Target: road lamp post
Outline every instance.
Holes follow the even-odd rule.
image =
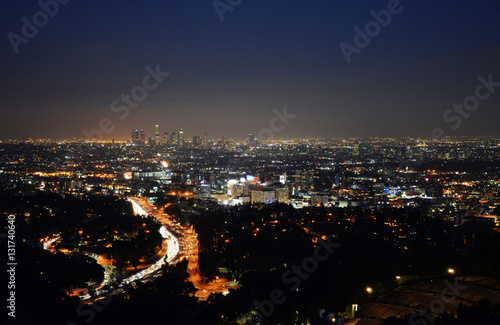
[[[371,294],[373,291],[373,289],[371,287],[367,287],[366,290],[369,296],[369,301],[371,300],[370,297],[371,299]]]

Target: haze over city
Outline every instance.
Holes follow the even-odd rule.
[[[0,3],[0,124],[0,255],[3,262],[0,324],[27,325],[173,324],[182,325],[500,325],[500,2],[496,0],[358,0],[244,0],[122,1],[20,0]]]
[[[243,138],[268,126],[274,108],[288,107],[288,111],[299,116],[277,136],[285,138],[306,137],[340,137],[409,136],[430,138],[433,129],[441,127],[450,135],[498,135],[499,90],[480,104],[479,108],[456,129],[451,129],[454,123],[442,121],[444,112],[474,93],[480,76],[500,81],[500,29],[498,25],[499,2],[493,0],[473,1],[401,1],[385,26],[373,30],[368,45],[346,59],[341,46],[343,42],[355,46],[356,27],[364,31],[367,24],[375,20],[371,13],[387,9],[391,1],[271,1],[243,1],[229,10],[216,8],[212,2],[188,0],[145,4],[133,1],[67,2],[44,24],[43,16],[33,38],[28,27],[23,33],[24,17],[32,23],[34,14],[43,9],[34,1],[5,2],[1,5],[0,30],[5,37],[0,46],[1,96],[0,139],[53,138],[85,137],[82,131],[97,128],[101,119],[110,118],[115,128],[105,139],[129,139],[131,129],[146,129],[150,134],[152,125],[158,124],[168,132],[182,127],[188,136],[206,132],[214,138]],[[113,102],[142,83],[147,65],[171,74],[155,89],[150,91],[123,121],[111,108]]]

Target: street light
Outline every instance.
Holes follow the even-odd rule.
[[[373,293],[373,289],[371,287],[367,287],[366,290],[369,295],[369,300],[370,302],[370,298],[372,291]]]
[[[452,275],[455,274],[455,270],[451,268],[449,268],[448,271],[448,273]]]

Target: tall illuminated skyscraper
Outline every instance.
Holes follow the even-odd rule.
[[[159,125],[155,125],[155,132],[154,130],[156,144],[159,144],[160,140],[159,129]]]
[[[194,135],[193,138],[193,142],[192,142],[194,147],[200,147],[200,146],[202,143],[202,138],[200,136]]]
[[[176,145],[177,141],[177,138],[175,132],[172,132],[170,136],[170,138],[169,145],[172,146]]]
[[[139,143],[139,131],[137,130],[132,130],[132,134],[131,139],[133,143]]]
[[[202,147],[205,148],[208,146],[207,132],[204,132],[203,138],[202,141]]]
[[[179,146],[183,146],[184,144],[184,134],[182,130],[182,128],[180,128],[178,132],[178,140]]]
[[[255,146],[256,142],[255,140],[255,136],[253,134],[249,134],[248,139],[248,146]]]
[[[141,141],[144,145],[146,141],[145,133],[144,129],[141,129],[140,132],[140,143]]]

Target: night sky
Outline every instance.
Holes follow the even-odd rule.
[[[153,125],[159,123],[161,134],[182,128],[187,136],[208,134],[209,138],[241,138],[267,127],[274,116],[273,107],[297,115],[276,137],[431,137],[432,129],[441,128],[449,135],[499,135],[500,86],[489,86],[494,91],[458,123],[456,119],[457,113],[449,112],[453,122],[443,120],[443,113],[468,99],[473,103],[479,75],[500,83],[500,0],[402,0],[386,26],[372,32],[370,43],[347,61],[340,46],[342,42],[354,46],[355,27],[362,29],[375,18],[369,12],[385,10],[399,1],[308,0],[296,1],[245,0],[224,13],[221,20],[212,2],[199,0],[165,1],[80,1],[74,0],[59,6],[58,12],[45,23],[37,1],[16,0],[1,2],[0,30],[3,38],[0,44],[0,139],[53,138],[85,137],[81,131],[98,128],[101,120],[110,119],[114,131],[103,134],[106,139],[129,139],[131,129],[145,129],[148,137],[153,135]],[[147,65],[153,69],[157,66],[169,75],[124,117],[123,112],[114,112],[111,108],[113,102],[143,84]],[[23,16],[31,25],[34,14],[39,20],[38,33],[30,38],[23,36]],[[26,43],[17,43],[17,55],[8,34],[13,33]],[[223,4],[238,4],[238,0],[219,0]],[[484,86],[479,93],[485,98],[488,91]]]

